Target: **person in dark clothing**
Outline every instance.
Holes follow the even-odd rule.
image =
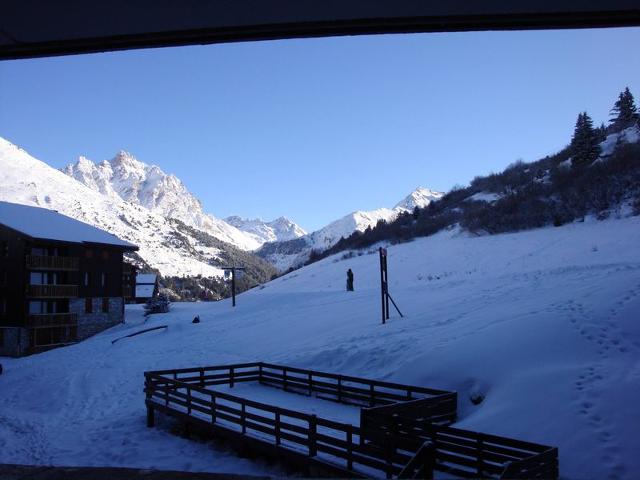
[[[353,273],[351,269],[348,269],[347,274],[347,291],[354,291],[354,287],[353,283],[354,281],[354,277]]]

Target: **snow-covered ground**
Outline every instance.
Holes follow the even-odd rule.
[[[240,295],[235,310],[228,302],[175,304],[170,314],[154,315],[145,326],[167,324],[170,328],[110,344],[113,339],[141,328],[142,316],[139,306],[127,307],[127,322],[77,345],[22,359],[1,359],[6,371],[0,378],[0,463],[139,466],[182,470],[282,474],[273,466],[241,459],[223,447],[186,440],[170,432],[170,422],[162,421],[155,429],[146,429],[142,373],[146,370],[259,360],[459,391],[459,426],[559,447],[562,478],[634,478],[640,470],[640,439],[637,434],[640,416],[640,216],[599,222],[593,221],[512,234],[474,237],[453,230],[389,248],[390,291],[406,317],[400,320],[394,311],[388,324],[380,325],[378,257],[374,250],[352,258],[336,255]],[[344,292],[347,268],[354,270],[356,292]],[[475,407],[469,400],[470,395],[481,393],[486,399]],[[309,399],[291,394],[292,402],[304,403]],[[200,324],[190,323],[195,314],[200,316]]]

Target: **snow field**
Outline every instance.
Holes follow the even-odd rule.
[[[380,325],[378,253],[343,259],[340,253],[240,295],[235,310],[227,300],[214,303],[174,304],[171,313],[152,316],[144,327],[168,324],[169,329],[111,343],[112,339],[137,330],[143,321],[141,306],[127,306],[127,323],[73,346],[22,359],[1,359],[6,371],[0,378],[0,462],[69,465],[109,465],[201,471],[282,474],[273,466],[240,458],[223,447],[186,440],[171,433],[170,422],[161,420],[156,429],[146,429],[142,371],[262,360],[275,363],[456,391],[459,395],[459,427],[560,447],[560,470],[563,478],[633,478],[640,467],[638,429],[640,420],[640,217],[596,221],[504,235],[473,237],[454,230],[388,248],[390,292],[406,317],[401,320],[392,309],[389,323]],[[257,386],[256,395],[278,395],[272,400],[288,408],[311,408],[306,397]],[[355,272],[355,293],[343,291],[348,267]],[[471,395],[484,395],[483,403],[472,405]],[[327,402],[332,415],[340,415],[332,402]],[[200,324],[190,323],[199,314]]]

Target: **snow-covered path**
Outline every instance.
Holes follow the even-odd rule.
[[[505,435],[560,447],[561,475],[568,478],[632,478],[640,468],[638,429],[640,418],[640,217],[598,222],[594,221],[507,235],[472,237],[452,231],[389,248],[390,291],[406,317],[380,326],[378,260],[376,252],[351,258],[331,257],[239,296],[235,310],[228,302],[175,304],[170,314],[152,316],[147,325],[169,324],[169,328],[111,344],[111,340],[137,329],[142,321],[140,306],[127,307],[127,323],[74,346],[22,359],[2,359],[6,373],[0,377],[0,462],[79,465],[112,465],[248,473],[279,473],[275,467],[238,458],[233,452],[172,436],[168,422],[146,430],[142,371],[259,360],[459,391],[460,427]],[[346,268],[354,269],[356,292],[343,292]],[[475,407],[468,398],[473,394],[484,394],[485,400]],[[195,314],[201,317],[201,324],[190,323]]]

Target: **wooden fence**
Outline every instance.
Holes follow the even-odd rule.
[[[362,438],[365,443],[383,444],[391,434],[399,448],[415,451],[427,442],[435,447],[434,469],[457,477],[470,478],[557,478],[559,474],[558,469],[558,449],[552,447],[499,436],[459,429],[444,425],[437,425],[419,417],[412,417],[408,412],[372,409],[362,409],[361,418],[361,428]]]
[[[156,410],[176,418],[186,425],[229,438],[243,447],[248,446],[277,456],[297,465],[318,468],[323,472],[345,477],[431,478],[435,469],[463,477],[520,478],[550,472],[557,478],[557,450],[525,442],[456,429],[446,426],[455,419],[456,393],[257,362],[242,364],[145,372],[145,388],[148,426],[154,426]],[[357,426],[250,400],[213,389],[216,385],[234,385],[242,382],[256,382],[288,391],[361,407],[361,425]],[[553,463],[552,456],[556,462],[554,472],[545,466]],[[545,457],[537,462],[531,458]]]

